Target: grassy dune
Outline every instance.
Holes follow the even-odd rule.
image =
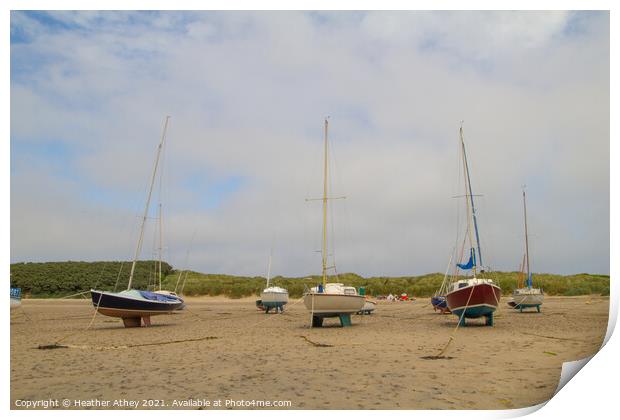
[[[352,273],[348,273],[330,277],[329,281],[340,282],[357,287],[365,287],[367,294],[376,295],[399,294],[405,292],[411,296],[424,297],[429,297],[437,290],[443,279],[443,274],[435,273],[418,276],[392,277],[373,277],[365,278]],[[201,295],[224,295],[235,298],[247,296],[258,295],[266,283],[264,277],[245,277],[189,272],[183,293],[190,296]],[[594,294],[609,295],[609,276],[601,275],[580,274],[565,276],[550,274],[534,274],[534,286],[541,286],[546,294],[570,296]],[[272,279],[272,283],[281,287],[287,288],[291,297],[300,297],[303,293],[305,286],[310,287],[316,285],[321,281],[320,276],[311,276],[299,278],[287,278],[279,276]],[[515,272],[494,272],[487,275],[500,285],[504,294],[511,294],[517,284],[519,273]],[[173,288],[178,277],[173,274],[166,279],[166,286]]]
[[[131,262],[73,262],[24,263],[11,264],[11,286],[21,287],[25,296],[34,297],[60,297],[88,290],[95,287],[105,290],[121,290],[126,287]],[[435,273],[416,276],[392,277],[371,277],[365,278],[353,273],[344,273],[337,277],[331,275],[329,281],[340,282],[357,287],[365,287],[367,294],[376,295],[399,294],[405,292],[411,296],[422,297],[429,297],[437,290],[443,279],[443,274]],[[182,273],[181,284],[187,273],[184,294],[191,296],[206,295],[215,296],[222,295],[234,298],[259,295],[265,284],[265,277],[248,277],[217,274],[206,274],[195,272]],[[585,273],[565,276],[552,274],[534,274],[534,285],[543,287],[546,294],[569,296],[594,294],[609,295],[610,280],[608,275],[594,275]],[[288,289],[290,296],[294,298],[302,296],[305,287],[312,287],[320,282],[320,276],[313,276],[290,278],[279,276],[273,278],[271,283]],[[136,288],[152,288],[158,281],[155,274],[156,261],[140,261],[137,265],[133,283]],[[501,286],[504,294],[510,294],[517,285],[518,272],[495,272],[486,274]],[[162,267],[164,277],[162,285],[165,289],[174,290],[180,273],[165,262]]]

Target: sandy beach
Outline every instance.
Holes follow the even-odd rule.
[[[75,400],[100,404],[106,401],[138,401],[139,408],[196,408],[205,402],[224,401],[291,401],[281,408],[302,409],[503,409],[530,406],[549,399],[557,387],[562,363],[591,355],[599,349],[606,331],[610,298],[584,296],[580,297],[547,297],[541,312],[520,313],[508,307],[504,297],[496,314],[495,327],[482,327],[482,320],[470,320],[471,327],[458,328],[443,360],[430,360],[423,357],[436,355],[447,344],[456,324],[456,316],[435,314],[427,298],[412,302],[379,302],[376,312],[369,316],[353,316],[353,327],[341,328],[336,319],[325,320],[326,327],[311,329],[309,315],[300,300],[291,300],[284,314],[264,314],[255,308],[254,299],[188,298],[188,311],[173,315],[153,317],[153,327],[125,329],[119,319],[97,315],[92,322],[93,308],[89,300],[24,300],[21,307],[11,313],[11,408],[24,408],[24,401],[69,400],[71,405],[58,408],[76,408]],[[69,348],[42,350],[37,346],[52,344],[60,341]],[[123,407],[95,405],[95,408],[128,408]],[[249,404],[245,409],[260,408]]]

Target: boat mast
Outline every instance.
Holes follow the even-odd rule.
[[[144,234],[145,223],[148,215],[148,211],[152,194],[153,188],[158,166],[160,156],[166,134],[168,123],[170,116],[166,116],[163,130],[161,140],[158,146],[156,158],[151,179],[151,182],[148,194],[142,219],[139,237],[135,252],[128,283],[127,290],[130,290],[135,270],[136,263],[142,246]]]
[[[473,244],[472,231],[471,226],[472,222],[470,207],[470,201],[467,199],[470,194],[468,190],[468,186],[467,182],[468,178],[467,165],[464,145],[462,131],[462,124],[460,129],[461,151],[461,155],[463,163],[464,182],[465,192],[466,211],[467,227],[467,235],[469,239],[470,249],[470,257],[473,263],[473,255],[471,251]],[[476,264],[473,264],[472,271],[475,278],[476,275]]]
[[[158,264],[159,289],[160,291],[162,287],[162,253],[163,231],[163,222],[162,205],[160,201],[159,206],[159,244],[158,255],[159,259]]]
[[[191,238],[189,246],[187,250],[186,255],[184,266],[187,267],[189,258],[189,254],[192,247],[195,235],[195,231],[194,231]],[[177,279],[177,281],[175,285],[174,292],[177,293],[177,291],[181,277],[184,272],[184,270],[181,270]],[[185,269],[186,272],[188,270],[186,269]]]
[[[479,236],[476,214],[474,203],[473,195],[468,165],[467,161],[466,152],[463,136],[463,128],[461,123],[460,132],[460,137],[462,149],[463,157],[466,182],[467,183],[466,188],[469,192],[469,196],[471,205],[471,210],[475,233],[478,253],[478,257],[477,261],[479,261],[480,267],[483,267],[482,255],[481,254]],[[474,276],[475,274],[475,268],[474,270]]]
[[[526,256],[527,278],[527,287],[530,288],[532,287],[531,282],[530,266],[529,257],[529,250],[528,235],[527,220],[526,203],[526,199],[525,188],[523,188],[523,198],[524,220],[525,232],[526,252]]]
[[[268,266],[266,284],[266,288],[270,287],[269,286],[270,280],[271,267],[272,261],[272,254],[271,252],[269,258],[268,262]]]
[[[323,205],[323,226],[322,261],[322,275],[323,287],[326,287],[327,277],[327,202],[328,198],[327,193],[328,161],[328,119],[325,117],[324,124],[324,174]]]

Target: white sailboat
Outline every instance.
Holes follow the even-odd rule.
[[[539,313],[540,311],[540,307],[543,303],[544,295],[541,288],[533,288],[532,275],[530,270],[529,253],[529,246],[527,220],[526,199],[525,189],[523,189],[523,203],[524,217],[525,239],[526,250],[524,258],[524,264],[522,264],[522,274],[526,268],[527,278],[526,276],[525,285],[521,277],[519,287],[513,291],[512,298],[508,301],[508,305],[522,312],[524,308],[530,308],[535,307]]]
[[[327,262],[327,208],[328,200],[334,197],[328,197],[328,121],[326,117],[324,124],[324,174],[323,197],[320,199],[323,203],[323,215],[322,248],[321,252],[322,258],[322,283],[304,293],[304,305],[310,311],[312,318],[312,327],[318,327],[322,326],[323,317],[340,317],[342,325],[350,325],[350,314],[358,313],[364,306],[366,301],[365,296],[359,294],[355,287],[347,286],[342,283],[327,283],[327,270],[336,267],[328,267]]]
[[[266,282],[266,287],[261,293],[261,301],[256,303],[268,314],[271,309],[275,309],[277,314],[278,311],[283,312],[283,306],[288,303],[288,290],[277,286],[270,286],[270,282],[272,258],[272,253],[271,251],[269,258]]]

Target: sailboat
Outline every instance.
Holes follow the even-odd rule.
[[[451,312],[459,317],[459,325],[465,325],[465,319],[485,317],[485,323],[488,327],[493,325],[493,314],[498,307],[502,289],[489,278],[477,278],[478,266],[480,275],[484,273],[477,220],[466,152],[463,136],[463,128],[461,124],[460,131],[460,145],[464,176],[465,192],[465,199],[467,211],[467,226],[466,239],[469,243],[470,254],[468,262],[455,264],[459,269],[471,271],[472,278],[460,279],[456,274],[454,281],[448,285],[448,290],[446,295],[447,307]],[[472,235],[472,222],[475,235],[475,247]]]
[[[321,252],[322,260],[322,283],[317,286],[311,288],[305,292],[303,297],[305,307],[311,312],[312,320],[312,327],[318,327],[322,326],[323,319],[327,317],[340,317],[341,323],[344,327],[350,325],[350,314],[358,313],[364,306],[366,301],[365,296],[359,294],[355,287],[350,286],[346,286],[342,283],[327,283],[328,270],[336,267],[328,267],[327,262],[327,205],[329,199],[334,199],[337,197],[328,197],[328,119],[326,118],[324,122],[324,170],[323,197],[321,198],[323,211],[322,246]]]
[[[523,278],[522,274],[517,289],[513,290],[512,298],[508,301],[508,305],[522,312],[524,308],[528,308],[535,307],[539,313],[540,311],[540,307],[543,303],[544,297],[542,289],[533,287],[532,275],[530,270],[529,255],[529,247],[527,221],[526,198],[525,189],[523,189],[523,204],[524,216],[525,238],[526,251],[524,257],[524,261],[522,264],[521,273],[528,273],[524,283]]]
[[[118,317],[122,319],[125,327],[139,327],[143,321],[146,327],[151,325],[150,317],[155,315],[168,314],[183,307],[184,301],[177,296],[143,290],[131,289],[136,265],[142,246],[146,221],[162,148],[165,140],[168,123],[170,117],[166,117],[162,135],[158,148],[152,175],[141,224],[140,232],[130,272],[126,290],[118,292],[91,290],[91,297],[94,306],[99,313],[112,317]]]
[[[272,259],[272,253],[270,253],[267,272],[266,285],[265,289],[261,293],[261,298],[257,305],[267,313],[273,308],[278,312],[278,309],[282,314],[283,310],[283,306],[288,303],[288,290],[277,286],[270,286],[271,267]]]

